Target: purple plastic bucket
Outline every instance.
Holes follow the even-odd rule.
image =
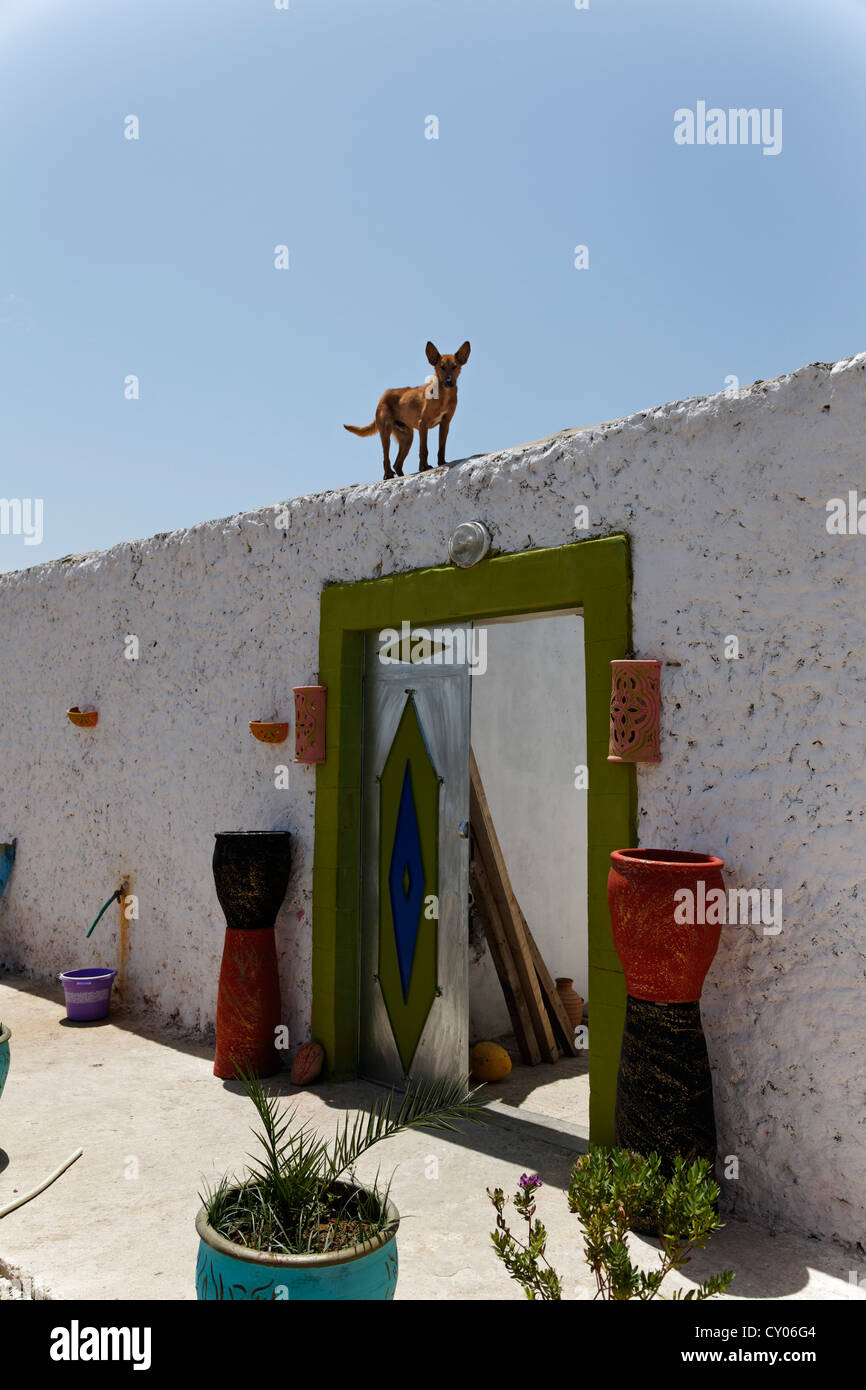
[[[104,1018],[108,1014],[113,983],[117,972],[107,967],[75,970],[61,973],[59,977],[64,987],[68,1020],[75,1021],[92,1021]]]

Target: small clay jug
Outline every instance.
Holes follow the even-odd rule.
[[[573,987],[573,977],[557,977],[555,982],[558,993],[574,1031],[581,1025],[583,1017],[585,1001]]]

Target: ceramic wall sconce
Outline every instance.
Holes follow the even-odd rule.
[[[250,731],[257,740],[269,744],[281,744],[287,739],[289,726],[288,722],[268,721],[250,721]]]
[[[661,660],[612,660],[612,687],[610,711],[610,736],[608,761],[623,763],[660,762],[660,682]]]
[[[295,707],[295,763],[315,764],[326,760],[326,727],[327,687],[319,685],[294,687]]]
[[[77,706],[67,709],[67,715],[71,723],[80,728],[90,728],[95,726],[98,721],[98,711],[90,709],[86,710],[82,710]]]

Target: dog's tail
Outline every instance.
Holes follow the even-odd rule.
[[[369,425],[364,427],[358,427],[346,424],[344,428],[348,431],[360,437],[369,437],[377,432],[377,426],[375,421]]]

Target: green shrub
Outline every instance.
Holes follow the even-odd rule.
[[[716,1210],[719,1191],[706,1158],[689,1164],[677,1156],[670,1177],[664,1176],[658,1154],[645,1157],[623,1150],[595,1146],[574,1166],[567,1196],[570,1211],[578,1216],[583,1228],[584,1256],[596,1279],[596,1297],[607,1300],[664,1298],[660,1290],[664,1277],[688,1264],[694,1249],[704,1249],[711,1235],[723,1227]],[[497,1214],[493,1246],[512,1278],[521,1284],[528,1299],[561,1300],[561,1280],[546,1258],[547,1233],[536,1214],[535,1195],[542,1181],[534,1175],[523,1175],[513,1200],[516,1211],[526,1226],[526,1240],[521,1240],[510,1230],[505,1213],[506,1200],[501,1189],[488,1192]],[[661,1248],[658,1268],[646,1274],[631,1262],[626,1236],[634,1225],[656,1230]],[[684,1294],[674,1291],[671,1298],[706,1299],[725,1291],[735,1275],[726,1269]]]

